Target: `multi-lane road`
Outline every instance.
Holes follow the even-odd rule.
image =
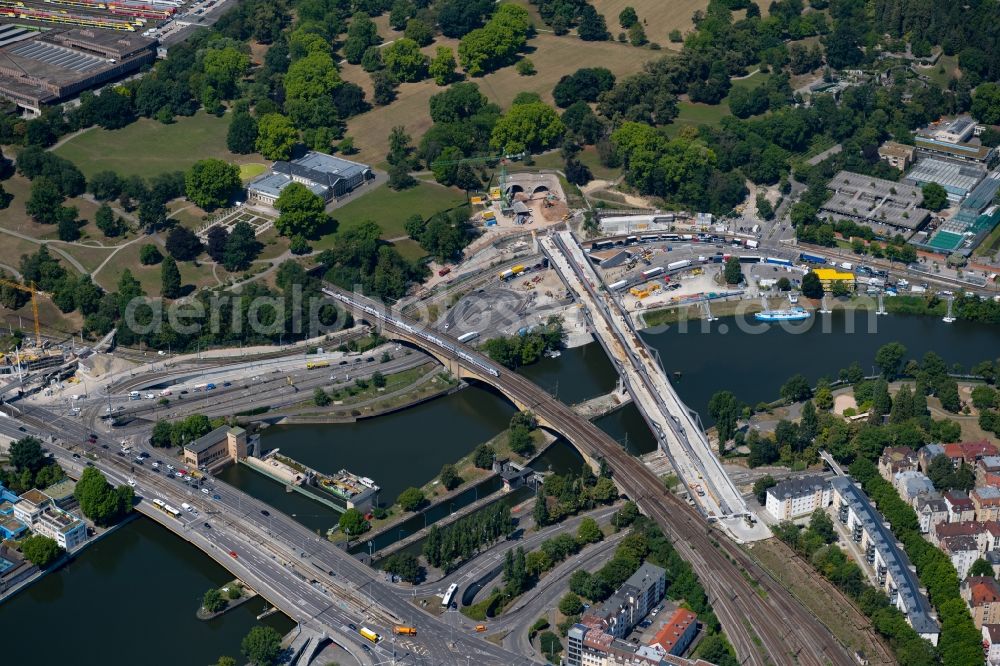
[[[78,474],[82,464],[91,463],[118,485],[134,480],[137,494],[142,498],[140,509],[216,559],[296,621],[331,636],[366,664],[395,659],[398,663],[459,664],[468,658],[491,664],[528,664],[534,662],[463,631],[457,631],[414,605],[399,588],[386,582],[382,575],[282,513],[215,479],[207,481],[208,493],[142,467],[134,467],[115,454],[115,448],[103,449],[101,440],[92,445],[87,440],[91,432],[75,419],[60,417],[38,406],[26,406],[11,419],[0,419],[3,428],[13,437],[35,434],[46,439],[48,448],[65,468]],[[411,649],[394,651],[390,639],[372,647],[350,627],[366,625],[388,638],[395,622],[416,626],[419,635],[407,642]],[[157,498],[179,509],[185,502],[193,508],[176,519],[163,513],[150,502]]]

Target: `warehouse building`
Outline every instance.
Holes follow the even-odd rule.
[[[76,29],[25,34],[7,29],[0,32],[0,95],[31,114],[38,115],[44,105],[59,102],[73,97],[83,91],[120,78],[133,72],[155,59],[155,40],[135,35],[92,29]]]
[[[926,184],[931,182],[939,184],[946,190],[949,201],[960,204],[987,174],[983,165],[963,163],[931,157],[924,157],[919,159],[911,171],[907,173],[904,182],[919,188]]]
[[[835,269],[818,268],[813,271],[819,279],[825,291],[831,291],[834,283],[840,283],[845,285],[848,290],[854,290],[856,285],[856,279],[854,273],[845,272],[841,272]]]
[[[262,203],[272,207],[283,189],[293,182],[298,182],[328,202],[345,196],[357,188],[373,180],[375,176],[370,166],[317,152],[311,151],[299,158],[291,161],[276,161],[270,171],[254,180],[248,185],[248,194],[250,201]]]
[[[836,220],[849,220],[869,227],[881,236],[892,236],[898,233],[912,233],[922,228],[930,220],[930,212],[917,204],[923,200],[920,188],[910,184],[892,181],[841,170],[830,182],[828,186],[834,193],[820,208],[820,216]]]

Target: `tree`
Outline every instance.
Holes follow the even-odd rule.
[[[777,485],[777,481],[770,475],[765,475],[753,483],[753,491],[758,502],[763,507],[766,503],[766,493],[768,489]]]
[[[239,167],[218,159],[210,158],[195,162],[188,170],[185,175],[185,191],[188,199],[205,210],[210,210],[226,205],[233,194],[241,185]]]
[[[881,346],[877,351],[875,357],[875,364],[878,366],[886,380],[891,381],[898,376],[907,353],[906,347],[898,342],[894,341]]]
[[[423,507],[426,502],[426,498],[421,490],[413,487],[409,487],[400,493],[397,499],[397,503],[406,511],[417,511]]]
[[[628,29],[628,37],[630,45],[637,47],[645,45],[648,41],[648,39],[642,24],[638,22]]]
[[[27,470],[33,475],[46,465],[47,461],[41,445],[41,441],[34,436],[26,436],[12,443],[9,449],[9,462],[18,473]]]
[[[514,154],[526,151],[539,152],[556,144],[566,130],[555,110],[541,102],[513,105],[495,124],[490,140],[490,146],[507,154]]]
[[[376,26],[366,14],[358,13],[352,17],[343,49],[344,57],[352,64],[359,64],[366,50],[371,46],[377,45],[382,41],[378,34]]]
[[[151,445],[155,447],[170,447],[173,445],[172,440],[172,432],[173,428],[170,422],[165,420],[158,420],[155,424],[152,431],[150,441]]]
[[[461,485],[462,481],[456,470],[454,465],[450,464],[445,464],[442,468],[439,477],[441,484],[449,491]]]
[[[64,216],[63,210],[67,210],[62,205],[65,198],[54,181],[48,177],[40,176],[33,180],[31,184],[31,194],[25,205],[26,212],[39,223],[46,224],[57,224]],[[75,209],[73,209],[73,218],[75,218]]]
[[[101,171],[92,176],[87,185],[88,189],[98,201],[107,201],[115,199],[119,197],[121,193],[122,183],[121,179],[114,171]]]
[[[816,509],[810,516],[809,530],[815,534],[822,538],[823,542],[828,544],[837,541],[837,535],[832,521],[828,514],[822,509]]]
[[[626,6],[618,15],[619,24],[622,28],[627,30],[639,22],[639,20],[635,9],[630,6]]]
[[[420,45],[412,39],[403,37],[382,49],[382,58],[388,72],[398,80],[404,82],[414,82],[426,78],[429,58],[420,51]]]
[[[403,580],[410,583],[418,583],[423,577],[424,571],[416,556],[411,553],[407,553],[403,552],[394,554],[384,561],[382,568],[386,571],[400,577]]]
[[[221,656],[218,660],[214,666],[237,666],[237,662],[234,658],[227,656]]]
[[[203,595],[202,607],[210,613],[217,613],[228,607],[228,600],[224,598],[217,588],[211,588]]]
[[[396,90],[398,83],[389,73],[382,71],[378,71],[371,75],[373,90],[373,99],[376,105],[384,106],[389,104],[394,101],[397,95]]]
[[[709,413],[715,421],[719,440],[720,453],[724,453],[725,445],[735,435],[737,422],[743,407],[731,391],[717,391],[710,400],[708,405]]]
[[[196,234],[188,228],[182,226],[178,226],[171,230],[166,239],[165,246],[168,253],[177,260],[186,261],[195,259],[201,252],[203,248],[200,240]]]
[[[577,27],[577,33],[580,38],[585,41],[601,41],[610,39],[611,36],[607,29],[607,27],[604,17],[589,3],[582,6]]]
[[[535,501],[533,509],[533,518],[536,528],[539,529],[547,525],[550,521],[550,517],[546,497],[542,487],[538,487],[536,491]]]
[[[155,244],[149,243],[141,246],[139,257],[141,265],[154,265],[162,261],[163,256]]]
[[[245,221],[241,220],[235,224],[227,239],[223,254],[223,264],[226,270],[233,272],[247,269],[260,251],[261,245],[256,239],[254,229]]]
[[[387,183],[390,188],[397,191],[410,188],[417,184],[416,180],[409,172],[405,165],[399,164],[392,164],[388,170],[389,178]]]
[[[161,297],[173,299],[178,298],[181,294],[181,274],[173,257],[167,257],[163,262],[161,268]]]
[[[261,117],[258,123],[258,134],[255,145],[258,152],[267,159],[274,160],[287,160],[291,157],[292,151],[298,141],[298,133],[294,126],[288,118],[278,113],[270,113]]]
[[[994,82],[986,82],[977,86],[973,95],[971,110],[972,115],[980,122],[989,125],[996,125],[1000,124],[1000,85]]]
[[[562,108],[568,107],[579,101],[590,102],[596,102],[601,93],[611,90],[615,83],[615,75],[605,67],[594,67],[592,68],[580,68],[570,75],[563,75],[553,89],[553,97],[556,105]]]
[[[103,203],[98,209],[95,214],[95,224],[106,237],[116,237],[122,234],[125,230],[125,226],[123,222],[120,218],[116,219],[112,210],[107,203]]]
[[[726,262],[724,270],[724,278],[727,284],[732,285],[740,284],[743,280],[743,276],[740,263],[739,258],[734,256],[729,258]]]
[[[603,539],[603,535],[597,523],[593,518],[587,517],[582,520],[577,531],[577,540],[582,544],[586,544],[595,543]]]
[[[492,467],[495,456],[494,450],[488,444],[480,444],[474,452],[473,460],[475,467],[482,469],[491,469]]]
[[[418,18],[410,18],[407,22],[404,31],[404,37],[412,40],[422,47],[427,46],[433,42],[434,38],[434,29],[426,22]]]
[[[313,398],[313,402],[316,406],[323,407],[329,405],[331,401],[330,395],[320,387],[317,387],[314,391]]]
[[[464,69],[471,76],[479,76],[510,63],[525,44],[531,27],[531,22],[527,11],[522,7],[511,4],[501,4],[484,27],[469,31],[460,41],[458,55]]]
[[[248,112],[235,112],[227,132],[227,146],[230,152],[237,154],[248,154],[254,152],[258,134],[258,127],[257,122]]]
[[[100,471],[92,467],[86,467],[83,472],[76,486],[74,494],[85,516],[91,519],[99,525],[107,526],[115,523],[132,510],[134,496],[132,488],[128,486],[112,487]]]
[[[208,231],[206,236],[207,244],[206,248],[208,254],[212,260],[218,263],[222,263],[224,259],[224,253],[229,234],[225,228],[221,225],[214,225]]]
[[[242,654],[248,659],[253,666],[273,666],[276,662],[280,652],[281,636],[276,630],[268,626],[259,626],[251,629],[247,636],[242,640],[241,647]]]
[[[933,182],[928,182],[923,185],[921,190],[923,198],[921,205],[922,207],[932,211],[939,211],[948,206],[947,191],[940,184]]]
[[[569,616],[576,615],[582,612],[583,608],[583,604],[579,596],[572,592],[567,592],[561,599],[558,606],[560,612],[565,616]]]
[[[340,530],[351,537],[355,537],[364,533],[370,529],[370,525],[362,512],[354,508],[346,510],[341,516],[338,524]]]
[[[440,46],[436,48],[435,56],[431,61],[428,68],[428,73],[434,80],[437,85],[442,86],[447,85],[453,81],[455,77],[455,70],[457,66],[453,50],[450,47]]]
[[[328,217],[325,212],[325,203],[323,199],[313,193],[301,183],[293,182],[284,188],[275,203],[275,207],[281,214],[274,224],[281,234],[287,236],[301,235],[305,237],[313,237],[319,228],[328,222]]]
[[[21,543],[21,551],[25,557],[33,564],[41,569],[46,569],[58,559],[64,550],[59,546],[55,540],[49,537],[35,534],[25,539]]]
[[[968,577],[977,576],[987,576],[995,579],[995,573],[991,564],[982,558],[978,558],[971,566],[968,572]]]
[[[802,293],[806,298],[818,299],[822,298],[824,291],[822,284],[818,276],[815,272],[811,271],[803,276],[802,283]]]
[[[808,381],[802,374],[796,374],[787,380],[780,390],[780,395],[786,402],[791,403],[807,400],[812,397],[812,389]]]

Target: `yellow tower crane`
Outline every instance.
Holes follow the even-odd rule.
[[[22,291],[30,293],[31,299],[34,322],[35,342],[35,346],[41,346],[40,330],[38,308],[36,296],[36,290],[34,285],[23,285],[19,283],[8,280],[0,279],[0,285],[7,286]]]

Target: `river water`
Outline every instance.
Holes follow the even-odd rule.
[[[180,664],[203,665],[215,662],[223,654],[239,659],[241,642],[267,604],[258,597],[209,622],[199,620],[194,616],[205,591],[231,581],[231,575],[191,545],[147,519],[140,517],[87,548],[71,564],[42,578],[0,606],[0,624],[8,638],[3,649],[2,663],[14,665],[71,664],[78,666],[176,666]],[[285,616],[277,613],[262,621],[284,634],[295,625]]]
[[[43,663],[171,665],[213,663],[221,654],[238,655],[240,640],[254,623],[264,603],[257,600],[207,624],[193,618],[203,591],[228,580],[229,574],[194,548],[146,520],[140,518],[84,552],[69,567],[50,575],[0,607],[0,622],[16,640],[9,640],[4,651],[5,662],[26,664]],[[660,354],[666,371],[682,373],[675,386],[684,401],[707,419],[707,403],[713,392],[726,388],[748,403],[775,399],[787,377],[800,372],[813,382],[823,375],[831,377],[856,359],[869,371],[877,347],[896,339],[905,345],[911,358],[933,349],[950,363],[970,364],[1000,355],[1000,328],[959,322],[947,325],[931,317],[881,316],[873,333],[859,315],[854,333],[846,333],[851,314],[834,313],[827,333],[817,321],[795,334],[772,326],[759,333],[745,332],[730,318],[711,323],[703,333],[700,322],[691,322],[686,333],[677,327],[642,334]],[[280,447],[284,453],[326,473],[343,468],[374,479],[383,489],[382,500],[390,503],[404,487],[420,485],[436,475],[444,463],[457,459],[505,428],[515,408],[489,388],[476,386],[392,415],[351,424],[275,427],[264,431],[264,448]],[[615,371],[598,344],[593,343],[521,370],[525,375],[571,404],[612,390],[616,380]],[[340,514],[241,466],[230,467],[221,477],[286,512],[310,527],[322,531],[335,524]],[[630,405],[596,423],[635,455],[654,449],[656,443],[637,410]],[[580,469],[581,458],[567,443],[558,441],[536,467],[563,473]],[[423,517],[416,517],[373,546],[378,548],[422,526]],[[280,615],[264,620],[285,632],[291,621]],[[26,640],[56,630],[52,618],[57,621],[59,641]],[[433,521],[458,507],[450,506],[427,518]],[[95,649],[94,644],[106,645],[112,631],[115,648]],[[475,490],[456,501],[461,505],[475,499]],[[523,493],[506,499],[514,503]]]

